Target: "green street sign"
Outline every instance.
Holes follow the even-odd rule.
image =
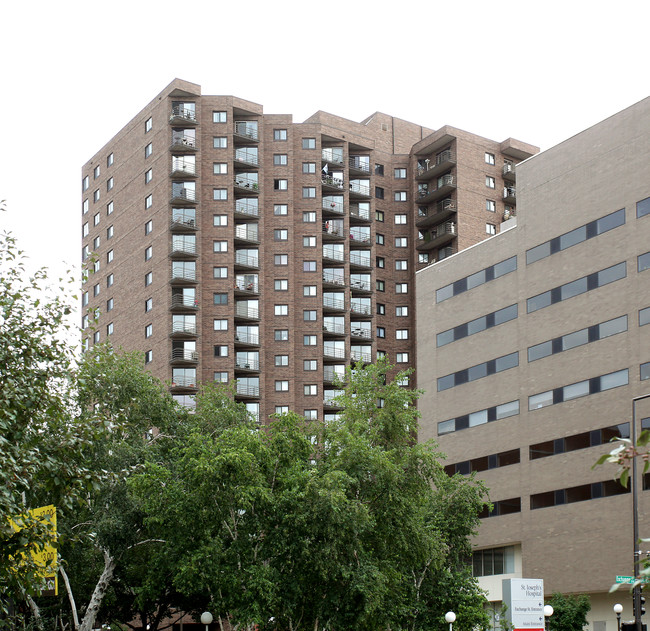
[[[629,583],[631,584],[635,582],[635,577],[631,576],[616,576],[616,583],[618,584],[625,583]]]

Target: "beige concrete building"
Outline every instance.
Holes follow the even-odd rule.
[[[290,409],[316,420],[336,414],[334,381],[351,361],[369,362],[386,353],[400,369],[414,362],[414,271],[498,232],[504,216],[515,214],[514,164],[538,149],[510,139],[500,144],[447,126],[437,131],[378,112],[358,123],[321,111],[299,124],[289,115],[264,114],[262,105],[231,96],[205,96],[196,84],[175,79],[82,167],[82,256],[90,271],[83,287],[85,346],[111,339],[115,345],[144,352],[147,368],[169,383],[174,396],[189,406],[201,381],[234,382],[237,396],[262,422],[272,413]]]
[[[517,166],[517,218],[501,225],[501,233],[416,273],[417,357],[418,385],[426,391],[421,400],[422,421],[420,440],[436,439],[447,456],[449,472],[474,473],[488,485],[494,509],[483,517],[475,543],[474,568],[497,611],[503,578],[544,578],[546,592],[587,593],[592,595],[591,630],[615,631],[614,602],[624,604],[623,620],[633,618],[630,592],[608,593],[617,575],[633,575],[632,495],[612,480],[613,468],[592,467],[614,436],[630,436],[633,397],[650,393],[650,244],[650,99],[645,100]],[[640,537],[650,537],[650,493],[639,479]],[[637,404],[637,431],[650,424],[649,399]]]

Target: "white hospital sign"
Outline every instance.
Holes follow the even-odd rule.
[[[507,618],[515,631],[544,631],[544,588],[542,579],[504,579],[502,583],[503,593],[503,602],[507,608]]]

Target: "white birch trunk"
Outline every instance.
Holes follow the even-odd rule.
[[[97,583],[86,612],[79,627],[79,631],[92,631],[96,618],[99,609],[106,592],[113,577],[115,566],[115,560],[110,554],[108,550],[103,549],[105,567]]]

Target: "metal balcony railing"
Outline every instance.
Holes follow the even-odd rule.
[[[259,232],[256,224],[253,226],[241,225],[237,225],[235,231],[235,238],[250,241],[259,242]]]
[[[235,263],[239,265],[256,268],[259,267],[259,259],[257,256],[253,256],[236,251]]]
[[[332,220],[332,222],[328,221],[324,221],[322,224],[322,230],[324,234],[343,237],[343,233],[344,229],[342,220]],[[335,221],[340,223],[334,223]]]
[[[344,186],[344,181],[340,178],[330,176],[323,174],[321,177],[321,183],[324,185],[337,188],[342,190]]]
[[[324,270],[322,276],[323,282],[340,286],[345,286],[345,280],[344,276],[340,274],[336,274],[328,270]]]
[[[366,256],[356,253],[351,252],[349,260],[351,264],[364,267],[371,267],[370,256]]]
[[[324,346],[323,355],[326,357],[340,359],[345,359],[345,348],[336,348]]]
[[[370,166],[369,161],[364,160],[360,160],[357,156],[349,156],[349,166],[350,168],[358,171],[362,171],[366,173],[370,173]]]
[[[350,228],[350,240],[352,240],[361,243],[370,243],[371,238],[369,230],[365,230],[357,228]]]
[[[257,152],[248,151],[245,149],[237,149],[235,152],[235,160],[250,165],[259,166],[259,157]]]
[[[333,382],[337,380],[337,379],[341,381],[344,379],[345,373],[344,371],[337,371],[329,367],[325,367],[323,375],[324,381]]]
[[[175,227],[193,228],[194,230],[196,227],[196,217],[194,212],[190,213],[182,213],[174,212],[171,221],[170,226],[172,229]]]
[[[342,248],[336,248],[330,245],[324,245],[323,247],[322,256],[329,259],[339,261],[344,261],[344,253]]]
[[[235,343],[249,344],[254,345],[259,345],[259,336],[260,335],[246,332],[240,332],[235,334]]]
[[[371,285],[370,281],[356,280],[351,280],[351,290],[367,291],[371,291]]]
[[[365,220],[370,220],[370,213],[369,209],[365,208],[360,208],[354,205],[350,207],[350,216],[355,217]]]
[[[504,199],[509,198],[515,198],[516,196],[516,191],[515,187],[504,187],[503,193],[503,197]]]
[[[341,151],[337,151],[330,148],[326,148],[322,150],[322,160],[327,162],[344,165],[343,152]]]
[[[195,189],[187,188],[181,188],[177,189],[172,189],[172,199],[178,199],[193,202],[195,202],[197,198]]]
[[[330,323],[325,322],[323,325],[323,332],[338,335],[345,335],[345,324],[334,323],[330,322]]]
[[[344,300],[323,296],[323,307],[328,309],[345,310],[345,302]]]
[[[198,299],[194,297],[187,296],[181,295],[176,295],[172,294],[171,303],[171,308],[180,308],[197,309],[199,305]]]
[[[340,214],[344,214],[344,203],[340,202],[324,199],[322,201],[322,208],[327,211]]]
[[[236,394],[244,396],[255,397],[259,397],[260,390],[259,386],[244,384],[237,382],[236,387]]]
[[[351,353],[351,357],[353,361],[361,361],[365,363],[371,363],[371,353],[352,349]]]
[[[351,336],[357,338],[371,339],[371,333],[370,329],[355,327],[351,328]]]
[[[369,315],[372,313],[371,309],[372,309],[371,305],[355,303],[351,303],[350,310],[352,313],[364,315]]]
[[[249,370],[259,371],[260,367],[259,360],[257,359],[243,359],[237,358],[235,362],[235,367],[240,369]]]
[[[255,191],[259,191],[259,186],[258,181],[252,178],[247,177],[243,176],[238,176],[234,178],[234,182],[235,186],[241,189],[245,189]]]
[[[259,319],[259,309],[257,308],[248,307],[245,305],[236,304],[235,315],[238,317],[253,319]]]
[[[196,382],[197,383],[196,377],[177,376],[172,378],[171,386],[173,387],[192,388],[197,388]]]
[[[249,122],[243,121],[237,122],[236,120],[234,128],[234,133],[239,136],[245,137],[255,141],[259,140],[259,135],[257,127],[252,127]]]
[[[196,114],[195,110],[189,109],[184,108],[179,106],[172,107],[172,112],[170,118],[172,120],[180,118],[190,122],[197,122]]]
[[[235,283],[235,289],[239,291],[254,293],[259,293],[259,286],[257,282],[249,281],[251,282],[237,281]]]
[[[350,182],[349,187],[350,192],[355,193],[366,196],[370,197],[370,186],[366,185],[355,182]]]
[[[180,160],[172,160],[171,174],[175,176],[184,174],[193,176],[197,176],[197,167],[196,163],[192,162],[188,162]]]
[[[176,241],[172,240],[171,249],[171,255],[197,255],[197,246],[196,242]]]
[[[195,269],[190,269],[176,268],[172,267],[171,276],[171,281],[183,281],[196,282],[197,278],[197,274]]]
[[[197,149],[197,144],[196,138],[194,135],[190,135],[182,133],[172,132],[172,141],[171,148],[186,149]]]
[[[248,215],[248,216],[259,217],[259,207],[257,204],[250,202],[246,200],[238,199],[235,204],[235,212],[238,213]]]
[[[177,349],[173,349],[171,355],[171,361],[177,361],[198,362],[199,358],[199,354],[197,350]]]
[[[197,328],[196,323],[180,322],[172,322],[172,334],[180,334],[197,335]]]

